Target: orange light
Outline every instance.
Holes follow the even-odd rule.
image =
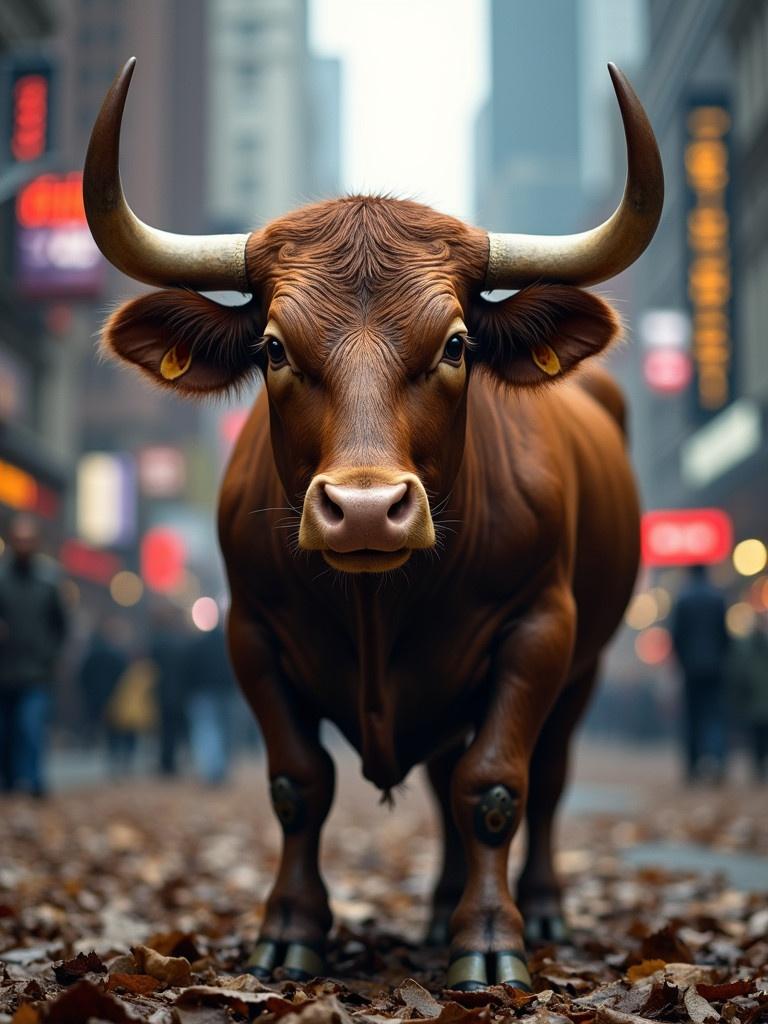
[[[29,511],[36,508],[38,500],[38,484],[32,475],[9,463],[0,460],[0,501],[10,507],[19,510]]]

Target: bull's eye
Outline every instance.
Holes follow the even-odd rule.
[[[462,357],[464,349],[464,338],[458,334],[454,334],[446,343],[443,354],[443,359],[449,362],[458,364]]]
[[[282,343],[274,337],[269,337],[267,343],[267,349],[270,365],[275,369],[287,364],[287,359],[285,349]]]

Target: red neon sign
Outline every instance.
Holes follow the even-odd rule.
[[[17,199],[16,210],[18,224],[25,228],[51,228],[77,224],[87,224],[82,195],[82,172],[76,171],[64,174],[46,174],[38,176],[26,185],[20,192]]]
[[[733,544],[733,529],[730,517],[720,509],[707,509],[659,510],[647,512],[642,516],[641,533],[642,559],[645,565],[654,567],[720,563],[730,555]]]
[[[48,82],[44,74],[30,73],[17,78],[13,88],[13,112],[11,130],[11,152],[16,161],[25,162],[38,159],[44,154],[46,149],[48,114]]]

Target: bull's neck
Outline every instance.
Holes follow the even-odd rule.
[[[357,650],[358,674],[357,706],[364,776],[382,788],[388,789],[399,781],[402,773],[397,761],[394,738],[394,696],[386,686],[387,665],[392,643],[391,631],[385,629],[384,614],[380,597],[380,580],[374,576],[359,574],[354,579],[352,589],[354,616],[355,645]]]

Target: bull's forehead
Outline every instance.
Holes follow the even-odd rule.
[[[371,281],[366,287],[352,287],[337,275],[321,269],[288,269],[277,282],[269,302],[268,319],[277,325],[294,355],[309,364],[306,369],[317,369],[354,351],[359,358],[367,350],[380,356],[382,349],[388,349],[407,370],[417,372],[425,362],[430,363],[437,346],[444,342],[446,333],[463,315],[457,286],[443,271],[406,268],[397,276]]]

